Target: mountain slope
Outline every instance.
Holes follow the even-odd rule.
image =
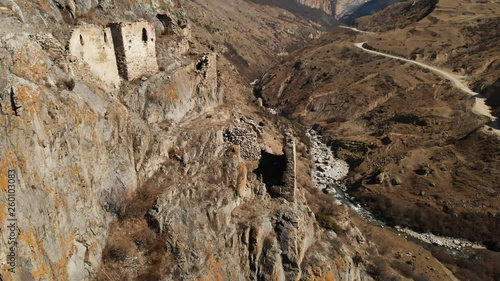
[[[6,200],[0,201],[0,221],[2,225],[0,253],[5,257],[15,255],[13,263],[2,262],[1,280],[157,280],[162,279],[205,280],[209,279],[242,280],[254,279],[279,280],[330,278],[350,280],[363,278],[365,267],[353,263],[355,238],[359,232],[352,224],[345,209],[335,205],[333,199],[312,196],[308,154],[302,129],[286,120],[271,115],[251,102],[251,90],[247,83],[258,70],[277,61],[275,54],[303,43],[317,29],[306,20],[289,15],[276,17],[284,11],[251,6],[243,13],[241,25],[225,15],[216,16],[220,9],[237,10],[240,6],[210,4],[207,10],[201,2],[190,2],[185,11],[178,1],[12,1],[0,3],[0,55],[2,63],[0,85],[0,176],[2,198],[7,198],[10,191],[7,184],[15,173],[16,212],[8,211]],[[111,22],[132,22],[143,19],[155,26],[156,38],[140,35],[138,45],[151,38],[155,41],[158,72],[130,81],[122,79],[119,86],[106,84],[106,77],[96,74],[84,55],[70,52],[68,41],[79,27],[91,27],[100,31],[76,39],[83,49],[92,51],[93,41],[110,42],[104,26]],[[297,184],[292,185],[295,197],[280,193],[281,186],[266,186],[260,166],[268,160],[262,156],[288,160],[279,167],[286,176],[294,163],[298,167]],[[325,207],[337,230],[347,234],[342,243],[336,234],[319,226],[315,218]],[[284,131],[291,128],[296,138],[297,156],[286,149]],[[11,218],[18,219],[11,231],[3,231]],[[110,60],[107,52],[99,53],[98,62]],[[256,38],[247,38],[241,33],[250,28]],[[16,240],[15,250],[9,243]],[[188,17],[198,18],[191,23]]]
[[[392,225],[407,226],[419,231],[485,242],[494,246],[500,236],[498,231],[499,215],[498,191],[500,156],[498,152],[500,139],[482,126],[491,120],[472,113],[474,99],[437,75],[413,65],[376,55],[368,55],[352,44],[366,41],[374,48],[382,52],[419,60],[449,71],[467,75],[466,83],[472,88],[479,84],[490,93],[490,101],[494,100],[495,79],[500,75],[495,59],[498,55],[496,30],[486,28],[486,23],[494,27],[498,19],[497,5],[490,3],[440,1],[433,11],[430,1],[421,1],[413,5],[400,4],[374,16],[375,23],[384,17],[390,31],[377,33],[361,33],[344,29],[338,29],[290,55],[280,65],[270,69],[259,82],[255,92],[266,104],[285,116],[309,126],[313,125],[324,134],[336,155],[349,163],[351,169],[348,187],[360,204],[368,206],[376,215]],[[498,274],[498,270],[480,271],[475,265],[459,271],[460,277],[493,280]],[[404,15],[416,15],[427,10],[424,3],[429,3],[430,14],[424,13],[410,22],[408,18],[394,19],[397,9],[415,9]],[[373,26],[377,30],[384,30],[371,22],[371,18],[359,20],[360,28]],[[395,28],[393,22],[405,22],[400,28]],[[495,266],[483,258],[484,267]],[[497,254],[487,251],[489,256]]]

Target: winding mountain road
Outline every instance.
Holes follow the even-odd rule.
[[[394,59],[407,62],[421,67],[427,69],[452,82],[455,87],[462,91],[475,97],[475,103],[473,107],[473,112],[477,114],[489,117],[492,121],[487,127],[491,128],[492,131],[498,135],[500,135],[500,130],[497,118],[491,115],[491,108],[487,106],[484,98],[478,98],[479,94],[473,91],[464,84],[463,81],[464,77],[456,74],[450,73],[432,66],[413,60],[408,59],[372,50],[366,48],[365,46],[366,42],[356,43],[354,45],[359,48],[366,52],[373,54],[382,56]]]

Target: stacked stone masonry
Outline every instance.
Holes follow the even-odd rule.
[[[237,120],[235,124],[233,124],[225,130],[224,134],[224,138],[225,142],[240,146],[241,157],[246,160],[250,161],[254,161],[259,160],[261,154],[259,145],[257,141],[258,137],[258,131],[255,130],[251,123],[247,121],[243,121]]]

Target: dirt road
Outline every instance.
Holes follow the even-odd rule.
[[[500,131],[498,127],[493,124],[498,124],[496,117],[492,116],[490,107],[485,104],[485,99],[479,98],[478,97],[479,94],[473,91],[464,84],[463,81],[464,77],[456,74],[451,73],[423,63],[413,60],[407,59],[400,57],[388,54],[383,53],[365,48],[366,40],[365,42],[357,43],[353,44],[357,47],[369,53],[403,61],[417,65],[423,68],[427,69],[452,82],[454,86],[460,90],[473,96],[475,96],[475,103],[473,107],[473,112],[477,114],[489,117],[492,121],[489,127],[498,135],[500,135]]]

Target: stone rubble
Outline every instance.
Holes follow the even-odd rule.
[[[343,160],[335,158],[333,154],[326,144],[322,143],[319,136],[314,133],[314,131],[308,131],[307,135],[311,140],[311,154],[315,162],[316,168],[313,175],[313,180],[317,185],[318,187],[322,187],[324,192],[328,194],[335,194],[336,192],[335,187],[345,189],[345,188],[340,181],[346,176],[349,170],[348,164]]]
[[[441,247],[445,247],[451,249],[457,250],[461,250],[464,248],[469,247],[477,249],[484,249],[485,247],[478,243],[471,242],[467,240],[454,238],[450,237],[438,236],[431,233],[419,233],[407,228],[402,228],[396,225],[395,229],[400,232],[407,234],[407,235],[422,241],[426,243]]]
[[[260,159],[261,154],[259,145],[257,141],[258,136],[261,132],[261,128],[251,120],[238,120],[237,118],[235,123],[230,125],[224,132],[223,136],[225,142],[240,146],[241,157],[246,160],[252,161],[256,161]]]

